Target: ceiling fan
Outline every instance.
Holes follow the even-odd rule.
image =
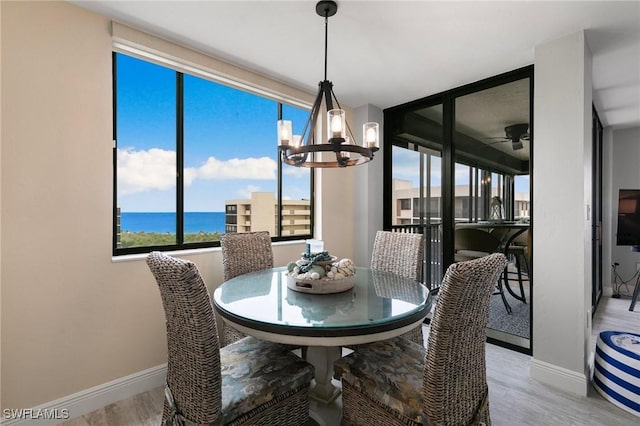
[[[530,136],[528,132],[529,127],[528,123],[520,123],[507,126],[504,128],[505,132],[505,136],[496,138],[486,138],[489,139],[500,139],[493,143],[500,143],[502,142],[511,141],[513,150],[519,150],[523,148],[523,141],[527,141],[530,140]]]

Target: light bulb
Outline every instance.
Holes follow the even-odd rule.
[[[278,120],[278,127],[277,125],[279,144],[284,146],[288,146],[291,138],[292,130],[292,122],[289,120]]]
[[[339,137],[342,131],[342,124],[341,117],[339,116],[333,116],[331,122],[331,130],[333,134],[334,137]]]
[[[373,128],[369,128],[366,132],[366,141],[367,143],[371,143],[376,141],[376,133],[374,129]]]
[[[329,139],[340,139],[346,136],[344,132],[345,128],[345,114],[344,110],[338,109],[332,109],[327,112],[328,121],[327,119],[327,131]]]
[[[363,123],[363,144],[365,148],[378,148],[379,142],[379,127],[378,123],[373,122]]]

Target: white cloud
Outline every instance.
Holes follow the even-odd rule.
[[[118,189],[121,195],[126,195],[149,190],[167,190],[175,187],[176,179],[176,152],[157,148],[137,151],[132,148],[126,148],[118,150]],[[197,168],[190,167],[184,169],[184,178],[185,186],[190,186],[195,179],[220,180],[232,179],[236,180],[245,179],[272,180],[276,178],[277,166],[275,160],[268,157],[220,160],[210,156],[203,165]]]
[[[205,163],[197,169],[197,177],[203,179],[275,179],[277,167],[276,161],[269,157],[251,158],[245,158],[243,159],[235,158],[223,161],[219,160],[214,157],[209,157]]]
[[[394,177],[410,180],[415,180],[419,178],[419,173],[420,169],[418,164],[413,164],[401,162],[393,162],[393,171]]]
[[[184,174],[183,178],[184,180],[184,184],[186,187],[190,186],[194,179],[196,179],[198,173],[197,169],[193,168],[185,168],[184,170]]]
[[[260,192],[261,188],[258,186],[252,185],[250,185],[245,188],[242,188],[236,191],[240,199],[250,199],[253,192]]]
[[[463,164],[455,163],[455,185],[464,185],[470,183],[470,170],[469,166],[461,165]]]
[[[307,168],[290,166],[283,163],[283,175],[298,177],[308,177],[311,170]]]
[[[118,189],[121,194],[125,195],[153,189],[158,190],[166,190],[175,187],[176,175],[176,152],[154,148],[147,151],[136,151],[129,148],[127,149],[118,149],[117,155],[118,159]]]

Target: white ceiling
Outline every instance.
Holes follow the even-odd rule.
[[[340,0],[336,16],[329,18],[329,43],[328,76],[341,103],[355,107],[366,104],[387,108],[533,63],[535,46],[584,29],[593,57],[593,98],[603,123],[616,128],[640,126],[640,1],[621,2],[601,1],[513,1],[499,2],[477,1],[370,1]],[[324,22],[315,12],[315,0],[281,1],[145,1],[71,1],[73,3],[111,17],[121,22],[205,52],[313,93],[323,76]]]

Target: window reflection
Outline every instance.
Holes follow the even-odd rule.
[[[530,250],[526,245],[527,225],[530,221],[530,159],[531,139],[529,130],[530,114],[529,78],[525,78],[455,98],[455,125],[453,135],[456,180],[454,210],[456,225],[456,233],[463,228],[475,227],[500,238],[500,246],[495,250],[503,252],[509,257],[509,265],[498,288],[503,293],[492,296],[488,324],[488,336],[516,345],[530,348],[530,324],[531,276],[524,260],[529,256]]]
[[[438,286],[443,276],[442,257],[442,183],[443,115],[442,104],[418,108],[407,113],[402,122],[395,131],[392,149],[391,185],[392,209],[390,222],[393,229],[402,232],[417,232],[425,235],[424,259],[424,268],[423,275],[431,289]]]
[[[385,110],[385,142],[390,146],[390,173],[385,176],[385,186],[389,199],[385,200],[385,227],[406,232],[416,226],[428,226],[432,232],[429,239],[431,252],[425,256],[425,264],[438,274],[424,274],[432,290],[438,286],[446,266],[455,260],[455,231],[458,227],[475,226],[485,223],[502,223],[526,231],[531,221],[530,164],[532,137],[531,97],[533,65],[463,87],[454,89]],[[506,313],[501,296],[493,296],[488,334],[493,338],[524,349],[531,353],[530,324],[531,277],[527,267],[522,272],[525,303],[517,299],[512,301],[512,314]],[[514,254],[533,256],[526,237],[530,232],[523,232],[519,241],[514,241],[513,251],[506,250],[507,237],[499,237],[503,243],[497,250],[510,254],[510,272],[515,264]],[[515,295],[520,295],[520,282],[510,282]],[[514,245],[524,239],[525,248]],[[505,292],[510,299],[512,293]]]

